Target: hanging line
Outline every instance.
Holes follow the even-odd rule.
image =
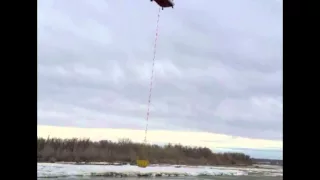
[[[155,36],[154,47],[153,57],[152,64],[152,68],[150,82],[150,87],[149,91],[148,104],[146,118],[146,124],[145,133],[144,142],[146,145],[147,141],[147,135],[148,127],[148,123],[150,112],[150,108],[151,98],[153,86],[154,72],[155,64],[156,52],[158,36],[159,23],[160,17],[161,8],[159,8],[157,20],[156,32]]]

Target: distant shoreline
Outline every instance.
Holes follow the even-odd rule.
[[[268,165],[258,164],[254,164],[252,165],[201,165],[203,166],[207,166],[219,168],[239,168],[237,169],[246,168],[265,169],[275,169],[275,167],[283,167],[280,165]],[[132,165],[136,165],[134,164],[127,163],[125,162],[121,163],[121,162],[116,163],[102,162],[66,162],[60,161],[62,162],[54,162],[54,164],[58,164],[77,165],[81,166],[84,165],[89,165],[95,166],[93,165],[100,166],[119,166]],[[196,165],[182,165],[164,164],[150,164],[149,167],[163,167],[172,166],[175,168],[194,167],[198,166]],[[40,163],[47,163],[52,164],[52,162],[37,162]]]
[[[38,163],[50,163],[63,164],[80,165],[95,165],[112,166],[116,166],[131,165],[135,165],[135,163],[121,162],[110,163],[108,162],[66,162],[62,161],[50,162],[39,162],[38,160]],[[254,167],[259,165],[215,165],[213,166],[220,167]],[[176,167],[187,166],[196,166],[194,165],[187,165],[169,164],[151,164],[148,166],[166,166],[171,165]],[[202,165],[205,166],[207,165]]]
[[[135,165],[137,159],[147,159],[152,164],[182,165],[199,166],[238,166],[251,166],[253,163],[252,158],[248,155],[241,153],[214,153],[209,148],[199,147],[191,147],[179,145],[173,145],[169,144],[164,146],[152,145],[147,145],[133,142],[128,139],[123,139],[116,142],[112,142],[107,140],[95,142],[88,139],[66,139],[50,138],[46,139],[42,138],[37,138],[37,162],[63,163],[90,164],[97,164],[101,165],[103,161],[104,165],[127,164]]]

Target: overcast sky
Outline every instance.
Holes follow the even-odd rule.
[[[192,1],[176,0],[176,5],[174,9],[169,8],[161,11],[155,75],[149,126],[151,130],[182,130],[219,133],[235,136],[274,140],[282,140],[282,113],[283,109],[282,96],[282,2],[275,0],[202,0]],[[148,0],[67,0],[38,0],[38,124],[94,128],[115,128],[144,129],[152,61],[154,40],[158,8],[157,4]]]

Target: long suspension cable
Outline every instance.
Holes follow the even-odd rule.
[[[153,54],[152,67],[150,82],[150,85],[148,101],[147,111],[146,118],[146,125],[145,132],[144,143],[147,143],[147,135],[148,127],[148,123],[150,112],[150,107],[152,91],[153,87],[154,71],[155,64],[156,52],[158,36],[159,24],[161,8],[159,8],[157,20],[156,33],[155,35],[154,48]]]

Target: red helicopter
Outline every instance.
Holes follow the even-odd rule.
[[[174,3],[173,0],[150,0],[151,2],[154,1],[160,6],[162,7],[162,11],[164,8],[171,7],[173,8],[174,7]]]

